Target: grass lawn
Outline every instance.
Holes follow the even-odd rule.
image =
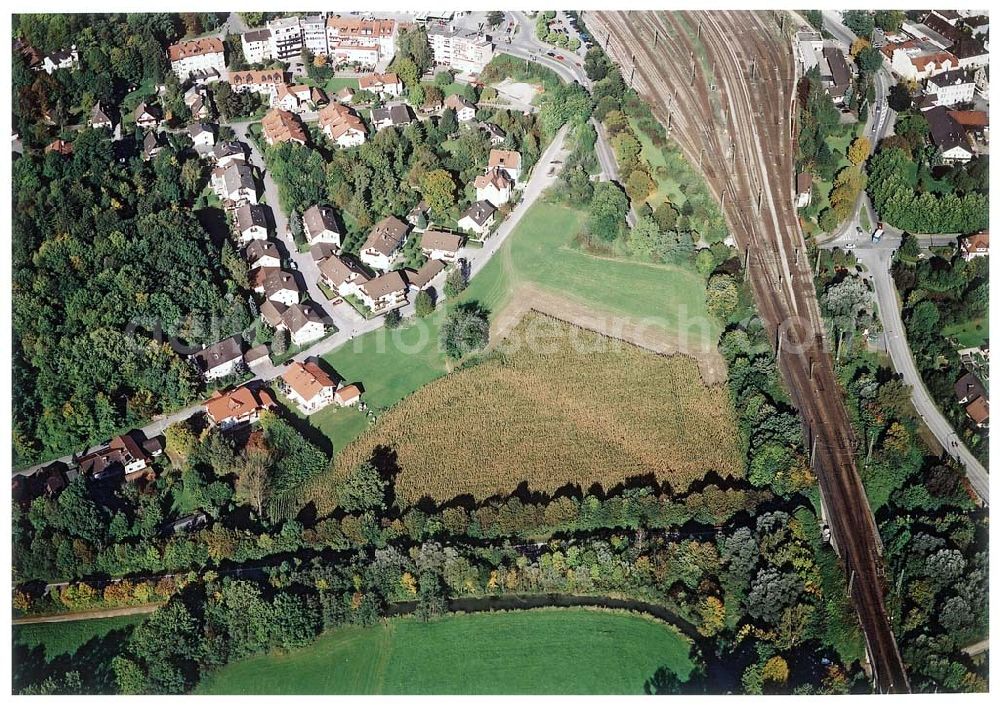
[[[325,83],[323,87],[327,95],[331,100],[335,99],[336,94],[344,88],[349,87],[357,91],[359,90],[358,78],[340,77],[334,76]]]
[[[131,628],[143,620],[147,615],[130,615],[110,618],[52,623],[41,623],[13,626],[13,641],[25,645],[30,648],[41,646],[45,649],[46,659],[51,660],[62,654],[71,655],[93,638],[102,637],[115,630],[123,630],[130,632]]]
[[[705,283],[695,271],[674,266],[648,264],[622,259],[593,256],[571,245],[585,220],[585,212],[540,201],[532,207],[502,247],[456,301],[477,301],[496,315],[508,301],[519,281],[569,296],[600,311],[649,320],[666,329],[701,334],[701,325],[706,321],[714,340],[721,332],[717,324],[709,318],[704,300]],[[396,331],[375,330],[328,353],[325,359],[343,378],[363,383],[367,402],[377,408],[390,406],[448,371],[449,366],[438,346],[439,329],[445,315],[440,311],[425,319],[414,321]]]
[[[306,420],[310,426],[317,429],[332,442],[335,453],[359,436],[368,426],[368,420],[366,416],[354,407],[339,407],[332,404],[307,416],[301,413],[299,407],[278,391],[279,402],[286,411],[296,417]]]
[[[942,335],[947,338],[953,339],[960,348],[978,347],[988,342],[989,336],[989,321],[987,317],[973,319],[964,323],[947,326],[942,329]]]
[[[349,627],[325,634],[309,646],[289,652],[259,656],[228,665],[204,680],[195,693],[203,694],[562,694],[642,694],[644,682],[660,667],[666,667],[686,680],[691,670],[689,641],[672,627],[640,616],[580,609],[543,609],[508,613],[483,613],[447,617],[427,623],[404,617],[370,628]]]

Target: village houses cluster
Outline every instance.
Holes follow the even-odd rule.
[[[231,224],[232,244],[244,259],[258,317],[274,332],[287,332],[289,344],[301,352],[338,329],[330,312],[345,304],[362,318],[381,316],[410,304],[416,294],[443,282],[448,267],[464,267],[463,252],[469,238],[486,239],[496,228],[499,217],[513,206],[524,177],[521,154],[505,148],[506,132],[495,124],[477,121],[477,105],[457,93],[434,105],[408,105],[400,76],[385,68],[394,56],[401,23],[392,19],[346,17],[333,14],[275,19],[239,37],[246,61],[252,65],[300,60],[303,50],[328,57],[337,66],[360,72],[356,90],[347,86],[329,97],[318,85],[293,83],[288,65],[233,71],[227,67],[227,45],[215,35],[177,42],[166,49],[171,68],[180,82],[191,121],[179,129],[158,99],[166,93],[163,85],[123,116],[119,107],[96,102],[89,116],[90,127],[112,132],[117,145],[135,132],[143,159],[154,159],[176,135],[187,135],[194,150],[208,166],[209,186]],[[434,215],[423,201],[408,213],[384,218],[372,226],[356,255],[344,250],[343,221],[330,204],[314,203],[301,214],[301,232],[307,248],[301,252],[277,230],[274,202],[264,203],[265,178],[253,159],[255,149],[291,142],[306,145],[314,138],[310,124],[336,148],[349,149],[363,144],[372,133],[438,115],[452,109],[460,129],[482,130],[492,145],[486,168],[474,181],[476,200],[456,219],[454,232],[434,223]],[[215,391],[202,407],[204,423],[226,430],[242,429],[277,404],[269,389],[251,380],[266,368],[277,389],[305,415],[330,406],[363,405],[361,384],[346,382],[315,357],[290,361],[293,349],[278,355],[266,344],[252,346],[239,334],[206,346],[188,357],[193,368]],[[58,493],[77,473],[98,479],[134,481],[151,477],[153,460],[162,453],[162,441],[134,429],[74,459],[71,464],[54,464],[33,475],[14,477],[22,496]],[[426,28],[436,67],[474,76],[493,58],[494,45],[488,36],[453,27],[448,20],[452,13],[421,13],[415,19]],[[255,146],[234,138],[232,128],[217,122],[213,83],[226,82],[234,93],[254,93],[266,104]],[[49,72],[75,67],[79,60],[75,48],[37,59],[35,68]],[[328,300],[321,306],[309,298],[300,258],[310,258]],[[416,237],[424,264],[414,268],[402,266],[404,247]],[[356,112],[354,97],[360,90],[377,97],[378,102],[365,116]],[[57,139],[48,149],[71,155],[73,142]]]

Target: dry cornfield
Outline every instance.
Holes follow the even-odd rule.
[[[525,482],[531,491],[552,492],[570,483],[586,490],[598,482],[606,491],[632,477],[652,475],[681,492],[713,470],[721,476],[743,476],[735,418],[725,385],[706,386],[700,377],[697,361],[684,355],[664,356],[531,312],[516,327],[493,358],[429,384],[383,415],[374,427],[340,453],[333,468],[338,477],[369,458],[378,446],[395,450],[399,472],[394,485],[400,505],[407,506],[427,495],[439,503],[463,494],[481,499],[511,493]],[[329,477],[312,484],[305,500],[315,500],[320,511],[331,507]],[[541,345],[513,345],[534,335]]]

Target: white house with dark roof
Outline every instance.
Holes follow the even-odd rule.
[[[243,339],[237,335],[222,340],[192,355],[191,360],[200,374],[206,381],[221,378],[237,372],[242,368],[244,362],[243,355]]]
[[[271,270],[262,283],[263,293],[267,300],[289,306],[299,302],[300,292],[295,278],[291,273],[278,269]]]
[[[311,245],[317,243],[331,243],[339,247],[341,243],[341,236],[333,208],[327,205],[316,204],[307,209],[302,216],[303,231],[307,242]]]
[[[246,163],[246,152],[242,143],[235,141],[225,141],[215,144],[211,152],[212,157],[215,161],[217,167],[223,169],[227,168],[234,163]]]
[[[238,243],[243,246],[252,241],[266,240],[268,236],[268,224],[266,207],[258,204],[244,204],[233,211]]]
[[[78,53],[75,44],[70,49],[57,51],[44,57],[41,68],[50,75],[56,70],[72,68],[78,65],[79,61]]]
[[[444,102],[444,108],[450,108],[455,111],[456,119],[461,123],[475,121],[476,111],[476,106],[465,98],[457,94],[452,94],[447,97]]]
[[[280,267],[281,263],[280,255],[277,247],[273,242],[266,240],[252,240],[246,247],[244,251],[244,257],[247,262],[249,270],[254,270],[260,268],[276,268]]]
[[[114,124],[112,120],[99,101],[93,107],[91,113],[91,127],[95,129],[104,129],[113,130]]]
[[[473,203],[461,216],[458,222],[458,227],[464,230],[473,232],[481,236],[489,232],[495,223],[497,208],[487,200],[480,200]]]
[[[368,274],[356,263],[351,258],[334,255],[330,255],[320,261],[318,266],[324,283],[342,297],[357,295],[359,286],[370,280]]]
[[[375,314],[382,314],[405,305],[407,301],[406,296],[407,285],[399,271],[390,271],[361,284],[358,288],[358,295],[362,302]]]
[[[396,127],[403,126],[410,123],[413,119],[409,108],[406,104],[395,104],[373,109],[371,113],[371,118],[372,124],[377,131],[390,127]]]
[[[196,149],[199,147],[205,148],[214,146],[215,142],[215,133],[213,127],[205,123],[197,122],[187,126],[187,131]]]
[[[441,260],[447,262],[454,262],[457,258],[458,252],[464,244],[464,237],[460,235],[436,230],[426,230],[421,236],[420,242],[422,253],[431,260]]]
[[[134,113],[134,118],[137,125],[144,129],[155,129],[159,124],[162,119],[162,112],[159,107],[142,101],[137,107]]]
[[[264,321],[277,330],[288,330],[293,344],[302,346],[320,338],[325,334],[325,324],[318,311],[312,305],[296,303],[289,305],[274,301],[268,300],[261,305],[261,317]]]
[[[251,167],[241,162],[233,162],[226,168],[213,170],[212,175],[213,188],[220,199],[239,205],[246,203],[256,204],[258,200],[256,185]]]
[[[385,271],[390,269],[405,242],[409,226],[394,216],[388,216],[376,224],[372,229],[360,252],[360,258],[362,262],[375,269]]]

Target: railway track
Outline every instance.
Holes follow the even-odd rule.
[[[692,164],[699,164],[712,193],[720,203],[731,230],[746,257],[748,277],[763,320],[776,348],[778,365],[803,420],[808,445],[836,545],[849,575],[849,588],[864,634],[876,689],[885,692],[909,692],[906,671],[885,610],[880,538],[855,463],[856,441],[829,355],[805,246],[793,204],[796,71],[784,21],[766,12],[587,12],[588,24],[659,118]]]

